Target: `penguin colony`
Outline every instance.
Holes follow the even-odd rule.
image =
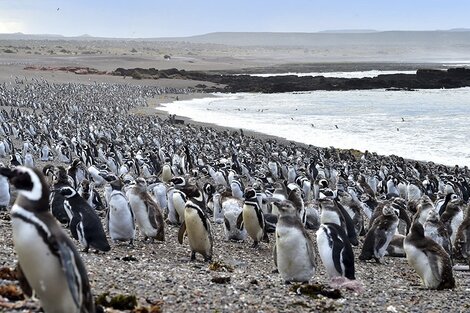
[[[21,270],[38,297],[45,312],[94,312],[94,306],[86,270],[77,249],[105,254],[119,244],[133,245],[137,239],[152,244],[165,244],[166,232],[178,230],[178,242],[187,246],[190,260],[213,261],[216,248],[211,228],[223,228],[226,240],[238,241],[245,249],[273,249],[273,266],[285,283],[313,281],[318,270],[324,270],[331,279],[356,280],[355,263],[373,261],[387,267],[387,257],[403,257],[421,280],[424,287],[431,289],[451,289],[456,286],[452,266],[459,261],[470,265],[469,171],[467,167],[447,167],[432,163],[421,163],[394,156],[382,157],[368,152],[358,159],[349,151],[279,143],[274,139],[262,140],[237,132],[221,131],[189,125],[178,125],[158,117],[133,114],[133,110],[146,105],[146,99],[165,93],[183,93],[189,90],[106,84],[51,84],[46,81],[34,80],[0,85],[0,157],[6,159],[0,168],[0,209],[11,211],[14,244]],[[31,262],[32,254],[44,255],[40,261]],[[17,196],[11,195],[8,180],[17,190]],[[61,304],[55,304],[53,297],[61,299]],[[112,102],[106,97],[113,93]],[[49,273],[47,279],[39,275]]]

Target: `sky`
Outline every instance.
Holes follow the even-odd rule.
[[[441,30],[459,28],[470,28],[470,1],[466,0],[295,0],[155,0],[65,0],[0,0],[0,33],[8,33],[21,32],[29,34],[59,34],[67,36],[79,36],[85,34],[101,37],[136,38],[169,37],[180,37],[198,35],[213,32],[231,31],[238,32],[314,32],[328,30],[345,30],[370,29],[382,31],[391,30]]]

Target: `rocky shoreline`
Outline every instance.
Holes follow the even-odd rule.
[[[180,70],[176,69],[159,70],[154,68],[134,68],[130,69],[118,68],[110,74],[118,76],[129,77],[136,79],[180,79],[204,81],[222,85],[210,87],[201,84],[195,87],[210,92],[250,92],[273,93],[301,91],[328,90],[326,91],[341,90],[385,89],[396,90],[458,88],[470,86],[470,69],[464,68],[450,68],[446,70],[426,69],[418,69],[415,74],[385,74],[370,78],[339,78],[319,76],[305,76],[301,77],[294,75],[263,77],[244,75],[213,74],[209,72]]]

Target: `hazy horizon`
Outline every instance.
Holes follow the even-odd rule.
[[[346,0],[318,1],[301,0],[288,3],[284,1],[272,0],[249,1],[245,0],[220,2],[211,0],[190,2],[180,0],[172,1],[154,1],[146,0],[134,2],[119,0],[65,2],[57,0],[42,0],[6,1],[0,0],[0,33],[48,34],[75,37],[86,34],[94,37],[117,38],[153,38],[197,36],[215,32],[266,32],[299,33],[368,31],[424,31],[470,29],[470,19],[466,16],[470,9],[470,2],[462,0],[400,0],[388,2],[366,0],[350,1]]]

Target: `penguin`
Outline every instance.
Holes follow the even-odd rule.
[[[61,188],[69,186],[71,187],[65,168],[61,166],[58,166],[54,175],[56,177],[53,185],[50,202],[51,211],[53,215],[60,223],[65,224],[69,224],[70,222],[69,216],[65,210],[64,205],[65,198],[59,191]]]
[[[286,283],[297,282],[307,283],[314,276],[316,264],[314,251],[315,251],[313,242],[303,225],[297,214],[297,209],[291,201],[286,200],[278,203],[279,213],[280,213],[275,233],[276,240],[273,252],[274,262],[282,278]]]
[[[376,219],[366,235],[359,259],[365,261],[374,258],[377,263],[384,263],[383,258],[389,244],[397,230],[399,219],[395,211],[391,205],[386,205],[383,209],[383,214]]]
[[[341,276],[351,280],[355,280],[355,267],[353,250],[346,233],[342,227],[333,223],[326,223],[320,225],[319,229],[316,232],[316,237],[319,254],[323,264],[330,278]]]
[[[442,246],[451,257],[452,255],[452,246],[450,240],[450,238],[448,234],[447,229],[444,224],[439,218],[438,212],[433,209],[429,211],[426,221],[423,226],[424,228],[424,232],[426,237],[431,239]]]
[[[122,190],[123,184],[121,180],[116,180],[110,183],[110,185],[112,190],[109,199],[108,205],[109,205],[106,216],[106,221],[108,232],[113,242],[120,241],[129,241],[129,245],[131,245],[132,247],[135,236],[135,226],[134,213],[130,206],[127,198]]]
[[[242,241],[246,239],[247,235],[247,232],[245,228],[239,229],[236,224],[238,216],[242,213],[243,209],[243,200],[238,198],[230,197],[222,197],[219,193],[215,193],[213,197],[214,201],[214,217],[219,208],[220,212],[221,210],[224,226],[224,232],[226,240]]]
[[[10,204],[11,197],[10,193],[10,189],[9,185],[8,178],[0,175],[0,211],[6,210],[6,209]],[[3,163],[0,163],[0,168],[4,168],[4,167]]]
[[[177,225],[181,225],[184,220],[184,210],[187,198],[185,193],[173,187],[170,187],[167,192],[168,204],[168,219],[171,224]]]
[[[17,189],[19,194],[11,210],[13,241],[21,271],[21,276],[25,278],[28,284],[39,298],[41,306],[45,313],[76,312],[95,312],[95,307],[85,266],[75,246],[49,211],[49,188],[40,170],[19,166],[14,169],[0,168],[0,175],[7,177],[12,185]]]
[[[454,245],[456,238],[457,232],[459,227],[463,221],[464,217],[463,216],[463,212],[461,208],[461,202],[460,197],[456,197],[451,199],[447,205],[444,212],[441,216],[441,221],[446,226],[452,245]]]
[[[408,263],[417,273],[421,278],[426,288],[433,289],[453,289],[455,286],[455,282],[452,271],[452,267],[450,258],[446,251],[438,243],[424,236],[424,226],[416,220],[414,220],[410,231],[404,241],[404,248]]]
[[[60,188],[59,193],[65,196],[64,207],[69,217],[70,221],[69,227],[72,235],[75,239],[79,241],[84,248],[83,252],[88,252],[90,247],[100,251],[106,252],[111,249],[107,240],[101,221],[96,213],[86,201],[86,200],[79,196],[76,190],[71,187],[67,186]]]
[[[193,201],[193,199],[188,199],[185,206],[184,213],[184,221],[181,225],[178,234],[178,243],[183,244],[184,235],[187,234],[189,244],[191,251],[191,256],[190,260],[192,261],[196,260],[196,253],[200,253],[203,257],[205,262],[208,262],[212,260],[213,248],[213,242],[211,230],[211,227],[204,210],[201,206],[201,202],[197,201]]]
[[[350,242],[353,246],[357,246],[359,243],[353,222],[349,215],[341,205],[335,200],[328,198],[324,198],[318,202],[321,210],[320,215],[320,221],[322,224],[329,223],[333,223],[343,227],[347,234]]]
[[[101,197],[94,187],[94,183],[90,183],[87,179],[83,179],[80,184],[79,190],[78,191],[79,195],[85,199],[93,209],[97,211],[101,211],[104,207]]]
[[[240,229],[245,228],[248,234],[253,240],[254,242],[252,247],[254,248],[258,247],[259,242],[262,240],[268,243],[269,241],[265,227],[265,222],[263,214],[258,201],[256,197],[256,191],[252,188],[247,188],[244,193],[245,197],[245,201],[243,207],[243,209],[237,219],[237,227]]]
[[[390,242],[388,246],[385,254],[386,256],[395,257],[406,257],[406,254],[403,247],[404,243],[405,235],[399,234],[395,234]]]
[[[456,255],[465,259],[470,269],[470,211],[469,213],[470,207],[467,207],[467,210],[465,218],[459,227],[456,236],[455,245]]]
[[[134,213],[139,230],[143,235],[145,240],[149,238],[159,241],[165,241],[163,216],[160,208],[147,191],[147,184],[144,178],[139,177],[135,181],[135,185],[131,186],[126,192],[131,208]]]

